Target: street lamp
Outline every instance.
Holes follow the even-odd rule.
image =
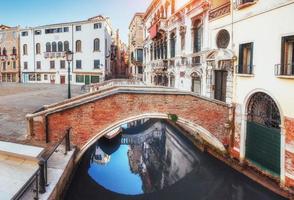
[[[68,61],[68,99],[72,98],[71,97],[71,93],[70,78],[70,62],[72,62],[73,58],[73,52],[69,50],[65,52],[67,63]]]

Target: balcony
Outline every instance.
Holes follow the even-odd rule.
[[[294,80],[294,63],[289,63],[291,64],[276,64],[275,67],[275,76],[279,77],[280,78],[293,78]]]
[[[64,58],[65,56],[65,52],[45,52],[44,54],[44,58],[47,58],[45,59],[50,58]]]
[[[151,62],[151,67],[155,69],[167,69],[168,67],[168,61],[166,60],[156,60]]]
[[[8,60],[8,56],[4,55],[1,55],[0,58],[1,61],[7,61]]]
[[[218,7],[214,9],[209,12],[209,20],[213,20],[221,17],[230,14],[231,6],[230,2],[227,3]]]

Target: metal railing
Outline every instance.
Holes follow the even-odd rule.
[[[64,153],[66,156],[68,151],[71,151],[70,140],[70,130],[72,129],[68,129],[63,137],[52,149],[46,156],[40,158],[38,163],[39,167],[35,172],[19,191],[13,196],[12,200],[18,200],[25,196],[29,191],[31,188],[34,195],[33,199],[38,200],[40,195],[40,194],[44,194],[46,192],[46,188],[48,185],[48,161],[61,145],[62,143],[66,143],[64,144],[65,150],[64,148]]]
[[[291,64],[276,64],[275,67],[275,75],[278,76],[294,76],[294,63],[289,63]]]
[[[253,65],[238,65],[237,64],[236,69],[237,74],[243,74],[254,75],[254,70],[255,66]]]

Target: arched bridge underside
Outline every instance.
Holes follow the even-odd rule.
[[[178,123],[187,127],[199,136],[219,150],[225,151],[225,146],[230,142],[230,129],[227,127],[230,120],[230,107],[224,103],[197,96],[192,93],[180,91],[172,89],[157,87],[114,87],[99,91],[80,96],[54,105],[46,106],[43,111],[33,114],[27,115],[28,123],[28,133],[32,140],[44,143],[53,143],[59,141],[64,135],[67,129],[71,128],[71,142],[81,150],[81,154],[101,137],[110,131],[128,122],[145,118],[149,118],[168,119],[169,114],[173,114],[178,116]]]

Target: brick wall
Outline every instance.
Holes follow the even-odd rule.
[[[286,181],[285,182],[286,186],[290,186],[294,187],[294,146],[294,119],[292,118],[287,118],[286,116],[285,121],[285,131],[286,143],[285,162]]]
[[[178,115],[178,116],[201,126],[206,129],[223,143],[226,143],[229,139],[229,135],[227,130],[224,125],[229,120],[229,108],[225,105],[204,99],[189,95],[158,94],[144,94],[132,93],[128,94],[117,93],[108,96],[104,98],[95,100],[89,103],[76,107],[67,109],[48,115],[48,124],[49,142],[57,142],[64,134],[67,128],[71,127],[72,131],[71,138],[73,143],[79,147],[81,147],[101,131],[116,122],[134,116],[134,117],[145,113],[161,113],[165,114],[169,113]],[[35,117],[32,123],[31,134],[34,140],[41,141],[45,141],[45,117]]]

